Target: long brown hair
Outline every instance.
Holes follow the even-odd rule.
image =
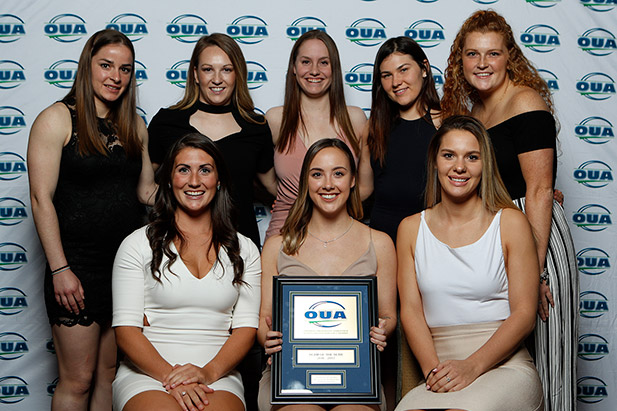
[[[350,190],[350,194],[346,204],[347,211],[350,216],[355,219],[361,219],[363,215],[362,207],[358,187],[357,167],[352,153],[349,147],[342,141],[338,139],[327,138],[319,140],[310,146],[304,158],[301,171],[299,183],[298,196],[292,207],[284,224],[281,230],[281,234],[283,239],[282,249],[287,255],[292,255],[296,254],[306,238],[309,223],[312,215],[313,205],[309,195],[309,181],[310,166],[313,160],[320,151],[326,148],[332,147],[341,150],[346,156],[349,162],[351,176],[355,179],[356,183]]]
[[[467,36],[473,32],[485,33],[492,32],[500,34],[508,51],[509,56],[506,70],[509,78],[515,85],[527,86],[534,89],[541,95],[553,115],[554,113],[554,106],[549,88],[530,61],[526,58],[515,40],[511,27],[502,16],[492,10],[479,10],[474,13],[464,22],[451,47],[447,67],[444,74],[443,96],[441,101],[442,111],[444,117],[456,114],[469,114],[472,105],[480,101],[478,93],[467,81],[464,76],[462,59],[463,49]]]
[[[174,239],[178,238],[183,245],[184,238],[176,223],[175,214],[178,204],[173,191],[172,184],[175,158],[185,148],[195,148],[203,151],[213,158],[218,176],[219,186],[211,204],[212,238],[208,249],[203,251],[207,254],[213,248],[216,254],[217,263],[220,263],[219,255],[220,249],[224,248],[233,266],[234,274],[233,284],[243,283],[244,262],[240,255],[240,247],[236,228],[234,224],[235,213],[230,192],[231,179],[221,153],[216,144],[207,137],[199,133],[189,133],[178,140],[173,144],[166,158],[157,172],[157,179],[159,187],[150,217],[151,222],[148,227],[146,232],[152,252],[152,261],[150,265],[150,272],[154,279],[160,282],[163,271],[171,266],[176,261],[178,256],[171,250],[171,245]],[[168,261],[162,266],[163,255],[168,256]]]
[[[500,176],[497,165],[493,148],[488,133],[480,121],[470,116],[456,115],[444,120],[437,132],[430,141],[427,156],[427,184],[425,194],[425,204],[428,209],[441,201],[441,186],[438,178],[437,167],[437,158],[443,137],[448,133],[454,130],[462,130],[471,133],[479,142],[482,167],[481,179],[478,189],[478,194],[482,201],[484,207],[493,213],[503,208],[516,208]]]
[[[371,114],[369,120],[369,128],[368,145],[373,159],[377,160],[383,165],[386,153],[389,134],[392,126],[400,117],[400,106],[390,99],[384,90],[381,81],[381,73],[380,66],[385,59],[396,52],[409,55],[426,75],[423,79],[422,87],[416,99],[419,113],[423,117],[432,110],[439,111],[440,107],[439,97],[436,90],[433,75],[426,55],[420,46],[409,37],[402,36],[388,39],[379,49],[376,55],[373,72]]]
[[[108,155],[106,143],[100,136],[95,101],[94,91],[92,85],[92,58],[103,46],[119,44],[125,46],[130,50],[132,57],[132,69],[131,78],[123,94],[117,101],[110,105],[110,109],[106,117],[113,124],[114,130],[122,146],[129,157],[137,157],[141,155],[142,145],[138,132],[138,121],[142,121],[136,113],[136,85],[134,65],[135,53],[131,41],[123,34],[117,30],[105,29],[97,32],[90,37],[84,46],[80,56],[75,80],[70,91],[63,100],[75,105],[76,119],[76,129],[78,137],[77,148],[79,154],[83,156],[96,153]]]
[[[254,111],[254,104],[248,89],[247,78],[248,72],[246,62],[242,52],[235,40],[225,34],[217,33],[201,37],[194,47],[187,72],[187,77],[184,96],[181,100],[169,108],[179,110],[191,108],[198,100],[200,96],[200,88],[195,78],[195,74],[198,69],[200,55],[207,47],[214,46],[218,47],[225,52],[231,61],[236,74],[234,90],[232,95],[231,104],[237,108],[242,118],[250,122],[258,124],[264,124],[265,120],[262,116],[258,116]]]
[[[306,128],[302,117],[301,102],[301,90],[294,74],[294,66],[301,46],[306,40],[316,39],[322,41],[327,48],[332,72],[332,82],[328,91],[330,107],[330,123],[338,125],[342,134],[346,136],[355,153],[359,155],[360,148],[358,138],[355,134],[347,109],[344,96],[342,72],[339,52],[333,39],[325,32],[318,30],[311,30],[299,37],[291,50],[286,77],[285,92],[282,122],[278,141],[275,148],[280,152],[291,152],[294,146],[291,142],[301,127],[306,134]]]

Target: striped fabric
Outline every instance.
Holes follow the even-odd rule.
[[[546,411],[565,411],[576,410],[576,372],[579,306],[579,285],[574,246],[563,209],[558,203],[554,201],[549,243],[546,259],[546,267],[548,271],[550,286],[556,307],[550,308],[549,319],[545,324],[538,316],[535,331],[535,349],[536,365],[543,386]],[[521,210],[525,212],[525,199],[521,198],[514,201]]]

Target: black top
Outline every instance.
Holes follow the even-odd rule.
[[[48,316],[52,324],[76,325],[89,325],[94,321],[103,324],[111,320],[111,277],[113,261],[117,250],[123,239],[142,224],[143,208],[138,200],[136,192],[142,165],[141,156],[128,158],[124,148],[120,145],[113,126],[108,120],[98,119],[98,126],[101,137],[107,140],[107,155],[96,153],[82,157],[77,151],[76,113],[72,106],[64,102],[69,109],[72,120],[72,132],[69,142],[62,150],[58,179],[53,201],[58,220],[63,251],[72,271],[80,280],[85,292],[85,311],[79,316],[72,315],[56,302],[49,266],[45,280],[45,294]]]
[[[372,228],[386,232],[396,243],[396,236],[399,223],[406,217],[424,209],[424,195],[426,176],[426,161],[429,142],[436,130],[429,117],[413,120],[398,119],[388,137],[386,154],[384,163],[382,167],[378,160],[371,158],[371,164],[374,175],[374,205],[372,211],[370,224]]]
[[[271,133],[267,123],[259,124],[247,122],[234,107],[231,111],[235,120],[240,127],[241,131],[227,136],[215,142],[222,154],[230,175],[232,186],[232,197],[236,206],[238,219],[236,225],[240,233],[250,238],[259,248],[260,242],[256,218],[253,208],[253,182],[257,173],[265,173],[273,167],[273,147]],[[184,110],[161,109],[152,119],[148,127],[149,137],[149,151],[152,162],[160,164],[164,161],[165,156],[175,141],[189,133],[200,132],[189,124],[190,116],[196,112],[199,104]],[[263,116],[254,115],[258,121],[263,121]]]
[[[517,199],[525,196],[526,190],[526,184],[520,166],[518,155],[524,153],[542,149],[550,148],[554,150],[553,165],[553,185],[556,177],[556,124],[551,112],[540,110],[522,113],[492,127],[488,130],[495,152],[498,168],[504,183],[512,199]]]

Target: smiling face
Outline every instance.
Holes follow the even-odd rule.
[[[236,75],[234,67],[228,55],[220,48],[216,46],[209,46],[200,53],[197,65],[194,72],[195,80],[198,84],[200,91],[200,101],[212,105],[227,105],[231,100],[234,92]]]
[[[293,70],[297,81],[302,91],[309,97],[319,97],[327,93],[332,82],[332,71],[330,57],[326,46],[320,39],[308,39],[299,47]]]
[[[97,53],[92,56],[91,70],[92,84],[97,112],[98,116],[104,116],[109,109],[109,106],[118,100],[126,90],[131,81],[133,69],[134,58],[129,48],[122,44],[109,44],[100,48]]]
[[[183,213],[192,216],[197,216],[206,212],[210,209],[210,204],[217,192],[218,176],[216,165],[212,157],[203,150],[191,147],[188,147],[181,150],[175,158],[172,174],[172,189],[178,205],[175,213]]]
[[[477,189],[481,179],[482,173],[482,162],[479,142],[473,134],[465,130],[454,129],[443,135],[437,156],[436,166],[437,170],[438,178],[441,188],[442,197],[446,196],[458,199],[466,199],[473,195],[477,195]]]
[[[308,185],[309,195],[314,205],[314,209],[318,209],[327,214],[334,214],[346,208],[351,189],[355,184],[355,178],[352,174],[351,167],[347,155],[340,149],[333,147],[327,147],[318,152],[313,159],[309,167],[308,180]]]
[[[508,79],[507,68],[509,54],[504,42],[503,36],[496,32],[489,31],[484,33],[478,32],[472,32],[467,35],[463,48],[462,58],[463,68],[463,73],[467,82],[481,94],[489,94],[506,87]]]
[[[388,97],[400,106],[401,114],[405,113],[413,117],[419,117],[417,106],[417,100],[423,85],[424,79],[427,74],[426,70],[420,67],[419,65],[410,55],[399,52],[394,52],[383,60],[379,67],[381,76],[381,84]]]

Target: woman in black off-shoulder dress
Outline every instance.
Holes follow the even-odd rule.
[[[516,44],[511,28],[502,16],[493,11],[478,11],[471,15],[463,24],[453,44],[446,71],[442,104],[443,116],[470,113],[485,125],[494,146],[499,170],[510,195],[520,209],[524,211],[531,225],[536,239],[540,270],[540,295],[535,336],[536,365],[543,385],[546,410],[573,410],[576,406],[576,360],[579,288],[574,247],[563,208],[552,199],[556,172],[556,125],[553,101],[548,87]]]

